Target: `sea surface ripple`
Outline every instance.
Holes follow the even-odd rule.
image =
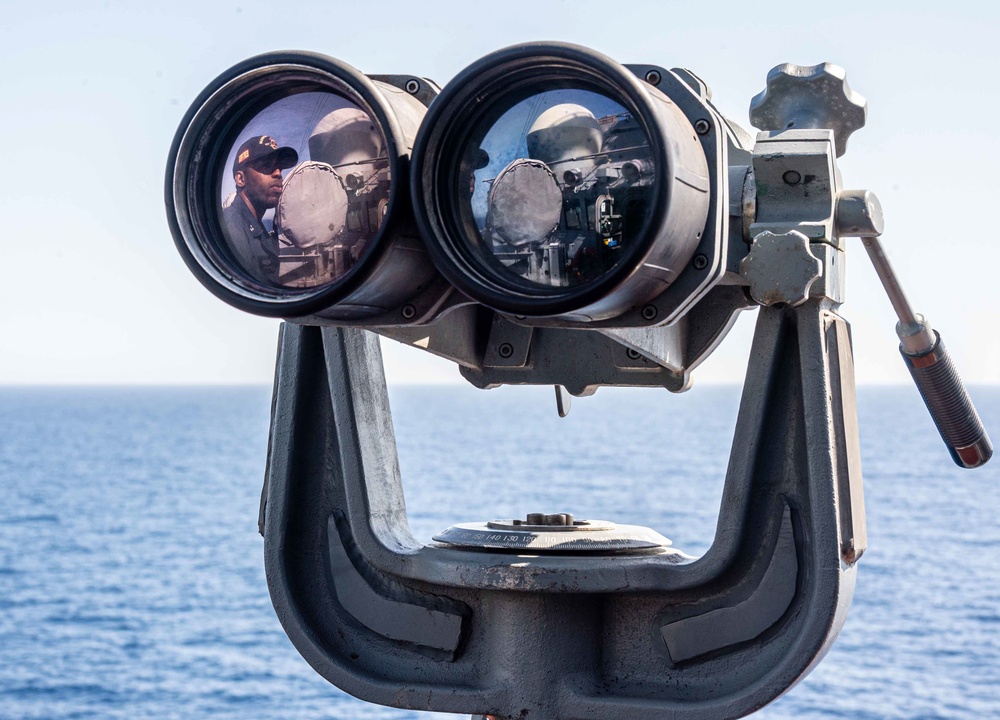
[[[336,718],[340,720],[425,720],[458,717],[378,707],[345,695],[315,674],[286,639],[269,603],[256,524],[268,432],[269,391],[265,388],[0,388],[0,719],[154,718]],[[870,549],[860,561],[857,592],[845,629],[825,661],[797,687],[755,716],[767,720],[830,718],[873,720],[1000,717],[1000,461],[974,473],[954,468],[913,388],[861,388],[859,406]],[[702,554],[712,542],[740,393],[738,386],[698,388],[678,397],[664,392],[603,389],[592,398],[577,399],[568,419],[557,418],[550,388],[506,388],[489,392],[450,387],[394,387],[390,391],[411,528],[424,541],[454,522],[520,516],[530,511],[558,512],[651,526],[690,554]],[[985,421],[1000,441],[1000,388],[976,388],[973,393]]]

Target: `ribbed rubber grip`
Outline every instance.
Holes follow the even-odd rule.
[[[965,468],[974,468],[985,464],[992,455],[992,444],[976,410],[955,368],[939,334],[935,333],[938,339],[932,350],[920,356],[910,355],[899,349],[930,414],[956,464]]]

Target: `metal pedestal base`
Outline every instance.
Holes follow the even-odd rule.
[[[377,336],[361,330],[283,326],[275,389],[264,522],[266,572],[275,609],[292,642],[318,673],[349,693],[372,702],[404,708],[493,716],[499,720],[719,719],[741,717],[765,705],[797,682],[825,655],[843,623],[853,591],[856,561],[866,546],[848,324],[821,303],[811,301],[795,309],[779,306],[761,309],[731,455],[715,541],[704,557],[693,559],[667,550],[639,555],[522,554],[419,544],[409,532]]]

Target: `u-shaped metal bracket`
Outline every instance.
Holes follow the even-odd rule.
[[[351,694],[374,703],[421,710],[492,715],[500,720],[577,720],[741,717],[765,705],[797,682],[824,656],[841,628],[854,591],[855,563],[866,545],[849,327],[826,303],[811,300],[800,307],[774,306],[760,310],[713,546],[697,560],[666,550],[648,554],[528,555],[419,544],[409,531],[377,335],[361,330],[283,325],[274,395],[264,522],[266,572],[274,608],[295,647],[322,676]]]

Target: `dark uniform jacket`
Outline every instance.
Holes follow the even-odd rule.
[[[237,263],[255,280],[269,284],[278,284],[279,263],[278,258],[278,242],[276,234],[267,230],[262,222],[256,219],[244,199],[238,193],[230,205],[222,211],[223,225]]]

